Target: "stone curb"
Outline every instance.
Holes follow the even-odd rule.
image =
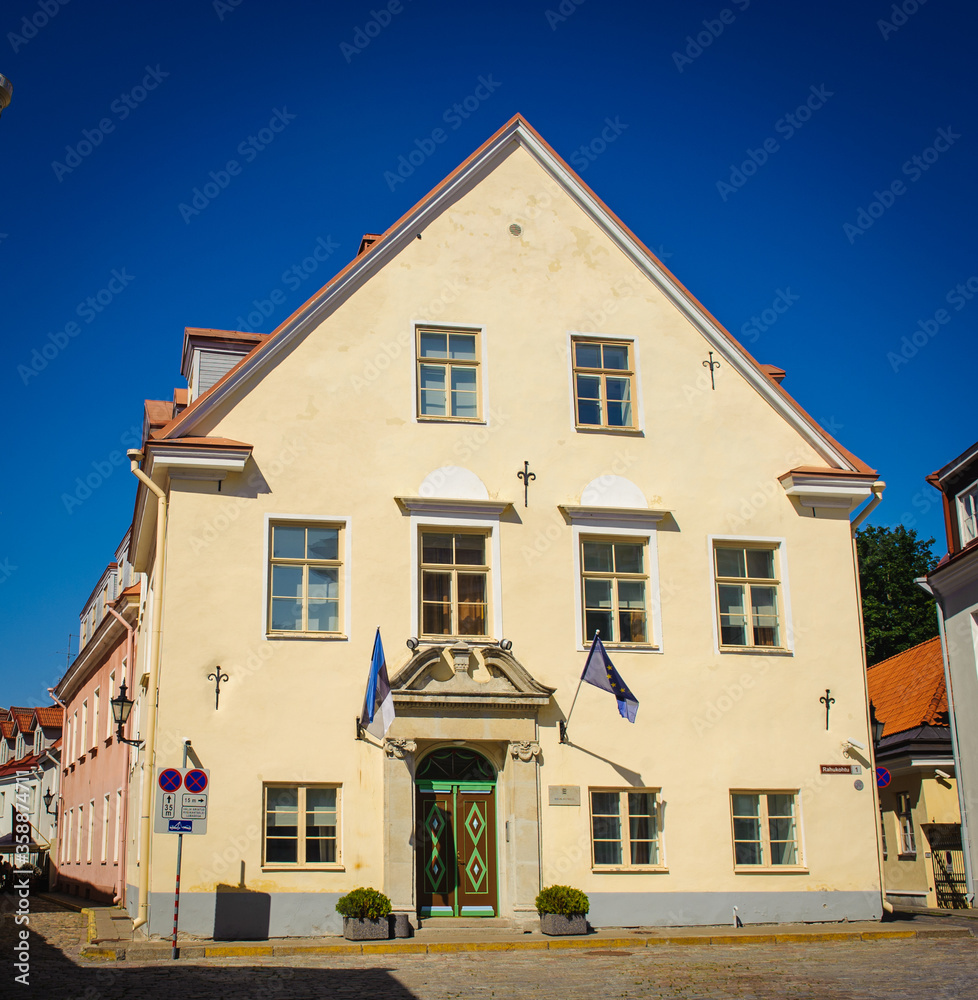
[[[305,945],[275,944],[215,944],[203,942],[186,942],[179,945],[180,958],[194,960],[211,958],[280,957],[303,955],[359,955],[434,954],[501,951],[639,949],[673,945],[695,946],[770,945],[907,940],[926,940],[974,937],[969,928],[948,928],[838,932],[656,936],[637,935],[627,938],[596,938],[592,935],[541,940],[505,941],[420,942],[407,940],[402,942]],[[142,942],[115,948],[84,946],[79,956],[90,961],[159,960],[170,956],[170,942]]]

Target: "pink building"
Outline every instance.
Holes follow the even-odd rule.
[[[65,707],[57,848],[52,859],[58,889],[84,898],[106,901],[125,899],[125,847],[128,801],[128,776],[133,748],[118,741],[110,703],[124,681],[129,692],[133,691],[134,629],[139,614],[140,586],[128,561],[128,532],[116,553],[116,560],[106,568],[80,615],[79,653],[54,691]]]

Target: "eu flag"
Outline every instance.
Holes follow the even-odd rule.
[[[638,708],[638,701],[625,684],[612,663],[597,633],[595,634],[581,679],[596,687],[611,693],[616,697],[620,715],[634,724]]]

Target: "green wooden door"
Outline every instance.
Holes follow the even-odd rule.
[[[469,750],[445,749],[431,754],[419,767],[417,779],[416,820],[417,897],[420,916],[495,916],[498,912],[495,801],[495,775],[485,758]]]

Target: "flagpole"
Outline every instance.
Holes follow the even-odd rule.
[[[584,670],[579,681],[571,707],[566,718],[559,721],[559,742],[563,744],[569,744],[567,737],[567,728],[573,711],[583,682],[584,672],[586,672],[587,662],[586,662]],[[595,630],[595,636],[599,636],[599,630]]]

